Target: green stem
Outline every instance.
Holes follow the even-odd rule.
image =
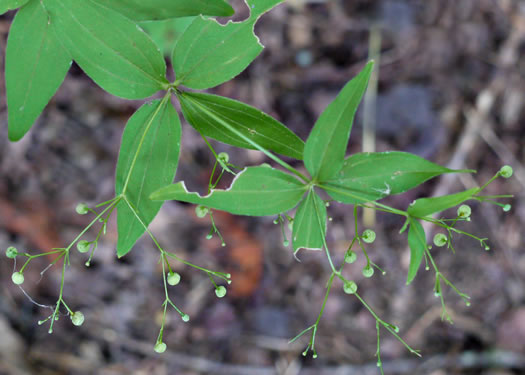
[[[159,243],[156,238],[138,214],[138,213],[133,204],[124,196],[122,197],[136,218],[141,224],[156,246],[161,253],[169,257],[173,258],[182,263],[189,266],[207,273],[211,273],[225,280],[228,280],[225,273],[209,270],[191,263],[183,259],[172,253],[167,252],[163,249]]]
[[[90,229],[94,224],[98,222],[101,217],[109,210],[116,206],[121,199],[122,199],[122,195],[114,198],[112,203],[107,207],[87,225],[80,233],[69,245],[64,251],[69,252],[72,246]]]

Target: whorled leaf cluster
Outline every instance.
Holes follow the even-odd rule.
[[[171,301],[167,287],[178,285],[182,277],[171,269],[170,259],[198,269],[209,276],[218,298],[226,296],[226,287],[215,282],[231,283],[229,274],[210,270],[191,263],[166,250],[148,228],[166,199],[196,204],[197,217],[210,216],[212,228],[208,237],[220,233],[213,218],[213,209],[240,215],[259,216],[277,216],[276,223],[288,222],[292,233],[291,243],[295,257],[301,249],[324,250],[332,271],[327,284],[327,291],[317,321],[297,336],[311,332],[308,348],[316,356],[315,337],[334,279],[341,279],[345,293],[355,296],[375,317],[378,337],[378,363],[382,371],[379,347],[379,330],[384,327],[415,353],[398,335],[399,328],[380,319],[358,293],[358,285],[346,276],[345,267],[354,263],[360,251],[368,260],[362,272],[365,277],[372,277],[375,269],[385,272],[371,260],[365,248],[375,240],[375,232],[369,229],[359,234],[358,221],[359,209],[365,207],[400,216],[405,221],[399,232],[408,231],[407,238],[411,253],[407,284],[414,279],[424,259],[436,272],[435,294],[441,297],[444,317],[448,318],[441,290],[442,282],[451,287],[468,303],[468,296],[458,290],[436,267],[421,221],[428,221],[445,230],[434,238],[434,245],[452,247],[452,235],[462,234],[475,238],[486,249],[486,240],[456,228],[456,222],[470,220],[470,207],[463,202],[475,200],[492,202],[508,210],[510,206],[494,201],[509,195],[483,196],[482,191],[495,177],[511,177],[512,169],[506,165],[484,186],[445,196],[417,199],[404,210],[381,203],[384,198],[410,190],[430,179],[448,173],[468,173],[472,170],[452,170],[406,152],[357,153],[346,157],[354,117],[375,64],[368,62],[357,76],[348,82],[317,120],[305,142],[279,121],[251,106],[225,97],[192,91],[212,88],[237,76],[256,58],[263,48],[253,30],[258,18],[284,0],[245,0],[251,15],[243,21],[220,24],[212,16],[231,16],[234,10],[223,0],[16,0],[3,0],[0,13],[20,7],[10,29],[6,55],[6,81],[10,140],[17,141],[26,134],[64,79],[73,60],[96,83],[107,92],[126,99],[144,99],[163,91],[162,99],[147,100],[129,120],[124,131],[116,170],[115,197],[92,208],[82,203],[75,208],[78,214],[94,214],[95,218],[67,247],[33,255],[8,248],[8,258],[27,257],[26,263],[11,276],[14,283],[20,285],[24,282],[23,272],[32,259],[47,254],[57,254],[52,264],[62,261],[62,275],[59,296],[50,316],[40,323],[51,320],[50,333],[61,308],[65,308],[74,325],[82,325],[85,315],[69,308],[63,298],[64,276],[74,244],[81,253],[90,253],[88,266],[109,219],[116,209],[118,233],[117,256],[125,256],[145,232],[149,235],[160,253],[165,294],[163,320],[154,350],[160,353],[168,348],[162,339],[168,306],[172,306],[186,323],[190,318]],[[201,135],[216,159],[209,181],[207,195],[187,191],[183,180],[172,185],[179,162],[181,122],[171,99],[178,99],[185,120]],[[329,200],[352,206],[355,219],[355,234],[340,265],[332,257],[327,244]],[[231,163],[227,154],[217,154],[209,142],[208,137],[234,146],[262,151],[279,169],[267,165],[240,167]],[[175,76],[175,82],[168,81],[166,61],[160,47],[143,29],[154,30],[156,22],[169,23],[178,33],[169,53]],[[215,189],[223,173],[230,173],[236,176],[228,190]],[[459,205],[460,209],[453,219],[435,218],[436,214]],[[102,223],[94,240],[82,239],[90,228]],[[294,167],[277,155],[295,159]],[[301,160],[305,168],[296,167]]]

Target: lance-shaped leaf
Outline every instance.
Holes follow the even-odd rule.
[[[21,139],[31,127],[35,121],[63,81],[71,64],[71,58],[58,40],[49,23],[49,16],[40,1],[32,1],[18,11],[11,25],[6,52],[6,62],[5,73],[8,109],[8,127],[9,139],[13,141]]]
[[[292,241],[294,252],[295,253],[301,249],[318,250],[322,249],[326,232],[327,212],[325,202],[311,189],[306,197],[300,204],[296,212],[293,222]]]
[[[186,29],[193,21],[195,17],[184,17],[182,18],[177,18],[160,21],[150,22],[141,22],[140,25],[144,30],[152,39],[156,45],[160,47],[162,52],[165,57],[171,56],[174,46],[179,37],[183,34]]]
[[[7,12],[7,11],[16,9],[26,4],[29,0],[1,0],[0,5],[0,15],[1,15]]]
[[[408,273],[407,278],[407,284],[409,284],[415,277],[422,261],[424,255],[427,248],[426,237],[424,229],[420,222],[414,219],[410,219],[410,225],[408,235],[408,242],[410,250],[410,261]]]
[[[416,200],[408,206],[407,212],[410,216],[417,217],[424,217],[451,208],[460,204],[467,200],[472,199],[473,196],[479,192],[479,188],[473,188],[462,192],[438,197],[428,198],[421,198]]]
[[[259,54],[264,48],[255,34],[253,29],[255,24],[261,15],[284,0],[245,0],[250,10],[250,17],[242,22],[229,22],[225,25],[221,25],[217,21],[200,16],[196,18],[179,39],[174,49],[172,59],[177,81],[176,82],[190,88],[199,89],[211,88],[231,79],[243,71]]]
[[[165,77],[166,67],[164,59],[158,48],[147,34],[132,21],[117,12],[91,0],[46,0],[45,5],[51,15],[51,24],[55,29],[61,41],[84,72],[105,90],[114,95],[129,99],[140,99],[150,96],[158,91],[167,87],[168,82]]]
[[[163,203],[149,200],[149,195],[156,190],[172,182],[177,168],[179,156],[181,131],[181,125],[177,114],[169,100],[156,100],[142,106],[129,120],[124,131],[116,171],[116,180],[115,184],[116,196],[123,194],[126,198],[119,202],[117,218],[118,234],[117,253],[120,258],[129,252],[137,240],[145,231],[144,226],[150,225]]]
[[[365,67],[355,78],[348,82],[335,99],[323,112],[317,121],[310,134],[305,145],[304,156],[305,166],[312,176],[319,181],[324,182],[332,177],[341,170],[343,163],[352,126],[355,113],[364,94],[373,68],[373,63],[371,60]]]
[[[223,0],[95,0],[95,1],[116,11],[135,21],[142,21],[161,20],[182,17],[201,15],[218,16],[231,16],[234,12],[232,7]]]
[[[266,149],[287,156],[298,159],[302,158],[304,143],[301,139],[285,126],[270,116],[255,108],[238,101],[215,95],[197,93],[179,92],[178,95],[184,116],[189,123],[203,135],[234,146],[252,149],[257,149],[241,137],[233,132],[228,128],[233,128],[247,138]]]
[[[326,185],[338,191],[327,191],[330,196],[338,201],[349,204],[354,204],[378,200],[390,195],[400,194],[409,190],[436,176],[448,173],[469,173],[475,171],[469,170],[453,170],[433,163],[413,154],[402,152],[382,152],[380,153],[358,153],[352,155],[345,160],[341,169],[335,176],[326,181]]]
[[[297,179],[279,170],[264,166],[257,167],[247,167],[236,176],[228,190],[213,189],[207,196],[201,196],[197,193],[187,191],[183,181],[160,189],[151,195],[151,200],[175,200],[197,204],[239,215],[262,216],[275,215],[290,210],[298,204],[306,189]]]

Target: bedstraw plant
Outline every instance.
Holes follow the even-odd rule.
[[[208,275],[217,297],[225,297],[231,274],[205,268],[188,262],[160,243],[148,227],[166,200],[195,203],[197,217],[210,217],[212,228],[207,238],[217,235],[225,245],[213,217],[214,209],[238,215],[275,216],[275,224],[290,225],[292,241],[283,240],[296,257],[301,249],[322,251],[331,270],[317,320],[291,340],[308,334],[310,338],[303,354],[317,356],[315,339],[327,300],[337,278],[342,281],[343,291],[359,301],[377,321],[377,364],[383,373],[380,352],[380,332],[385,329],[404,344],[411,353],[419,354],[400,337],[398,327],[381,319],[359,293],[358,285],[352,278],[356,271],[353,264],[360,255],[366,258],[366,265],[360,272],[368,278],[384,271],[374,262],[367,249],[375,240],[373,229],[359,230],[358,219],[363,208],[370,208],[386,214],[397,215],[404,222],[399,233],[406,233],[410,252],[407,285],[413,281],[423,262],[435,273],[434,293],[441,301],[444,319],[449,320],[442,291],[444,287],[451,287],[467,305],[469,296],[458,290],[437,266],[422,223],[426,221],[441,229],[431,242],[436,246],[446,246],[453,250],[453,236],[464,235],[477,240],[483,249],[489,249],[485,239],[457,228],[456,223],[470,220],[471,210],[466,201],[494,202],[508,212],[510,205],[495,201],[510,195],[486,196],[483,190],[497,177],[511,178],[512,168],[505,165],[486,183],[479,187],[444,196],[417,199],[404,209],[391,207],[381,202],[384,198],[410,190],[430,179],[447,173],[472,173],[472,170],[452,170],[406,152],[387,152],[346,154],[354,117],[375,64],[369,61],[357,76],[350,80],[319,117],[305,142],[277,120],[253,107],[238,101],[197,91],[215,87],[238,76],[264,49],[253,30],[258,18],[284,0],[245,0],[251,14],[243,21],[220,24],[212,17],[233,15],[233,8],[222,0],[13,0],[2,0],[0,14],[19,7],[9,32],[5,69],[8,110],[8,133],[10,141],[18,141],[26,134],[63,81],[73,61],[104,91],[124,99],[145,99],[162,92],[159,99],[149,99],[131,116],[124,130],[116,169],[114,198],[91,207],[81,203],[75,208],[78,215],[92,215],[93,219],[67,246],[31,255],[9,246],[6,252],[8,259],[26,259],[13,273],[12,282],[23,286],[24,272],[34,258],[53,254],[55,258],[51,265],[60,264],[62,275],[57,300],[48,317],[38,324],[49,322],[49,333],[64,311],[76,326],[84,324],[84,315],[70,307],[64,299],[64,276],[75,248],[88,257],[85,264],[89,266],[111,215],[117,214],[118,241],[116,251],[119,258],[128,254],[141,236],[146,233],[158,251],[165,294],[161,327],[153,348],[158,354],[167,350],[163,335],[168,309],[174,309],[184,323],[191,318],[176,306],[168,290],[179,283],[181,276],[172,269],[171,262],[180,262]],[[180,153],[181,123],[172,99],[178,100],[184,118],[202,137],[216,160],[205,195],[188,191],[183,180],[173,184]],[[355,236],[351,238],[344,259],[334,259],[327,243],[328,217],[327,211],[330,200],[347,204],[355,219]],[[157,22],[169,23],[178,33],[170,56],[176,80],[170,82],[166,76],[166,61],[159,47],[143,29],[154,29]],[[228,154],[215,152],[208,138],[234,146],[261,151],[273,164],[239,167],[242,161],[230,162]],[[230,188],[223,190],[215,188],[225,172],[234,175]],[[439,214],[457,205],[457,215],[447,218]],[[89,229],[100,226],[96,238],[86,238]],[[294,159],[293,166],[279,155]]]

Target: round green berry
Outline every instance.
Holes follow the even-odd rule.
[[[355,294],[357,290],[357,284],[353,281],[346,281],[344,284],[343,289],[346,294]]]
[[[227,289],[223,286],[218,286],[215,291],[215,293],[218,298],[222,298],[226,295],[227,291]]]
[[[510,178],[513,174],[513,170],[511,166],[507,165],[506,165],[502,167],[499,172],[500,175],[505,178]]]
[[[178,285],[180,283],[181,277],[179,273],[175,272],[170,272],[168,275],[167,280],[168,284],[172,286]]]
[[[372,266],[368,265],[364,267],[362,271],[363,276],[367,277],[368,278],[372,277],[374,273],[374,268]]]
[[[197,216],[197,217],[201,218],[205,217],[208,213],[209,211],[208,207],[201,205],[199,205],[195,207],[195,212]]]
[[[350,252],[347,252],[344,259],[346,263],[351,264],[355,262],[357,258],[357,254],[353,251],[348,251]]]
[[[15,259],[16,258],[18,254],[18,250],[14,247],[11,246],[6,249],[6,256],[11,259]]]
[[[458,208],[457,213],[458,217],[463,218],[467,218],[471,216],[471,209],[469,205],[463,204]]]
[[[85,240],[82,240],[77,243],[77,250],[81,253],[85,253],[89,251],[91,243],[90,242]]]
[[[368,229],[363,232],[362,237],[363,241],[367,243],[372,243],[374,242],[376,237],[376,233],[372,230],[370,229]]]
[[[20,272],[14,272],[12,275],[12,280],[14,284],[19,285],[20,285],[24,283],[24,277],[22,273]]]
[[[89,207],[84,203],[79,203],[76,207],[75,209],[78,214],[80,215],[84,215],[88,213],[89,211]]]
[[[442,247],[447,244],[448,240],[447,236],[441,233],[439,233],[435,235],[433,239],[433,243],[438,247]]]
[[[165,352],[167,348],[167,346],[166,344],[162,342],[158,342],[154,347],[154,350],[155,352],[160,354]]]
[[[72,322],[75,326],[81,326],[84,322],[85,318],[83,313],[79,311],[77,311],[72,314],[71,314],[70,318]]]
[[[226,152],[222,152],[218,154],[218,161],[221,163],[225,164],[229,162],[229,154],[226,153]]]
[[[187,314],[185,314],[181,316],[182,320],[185,322],[189,322],[190,318],[191,317]]]

